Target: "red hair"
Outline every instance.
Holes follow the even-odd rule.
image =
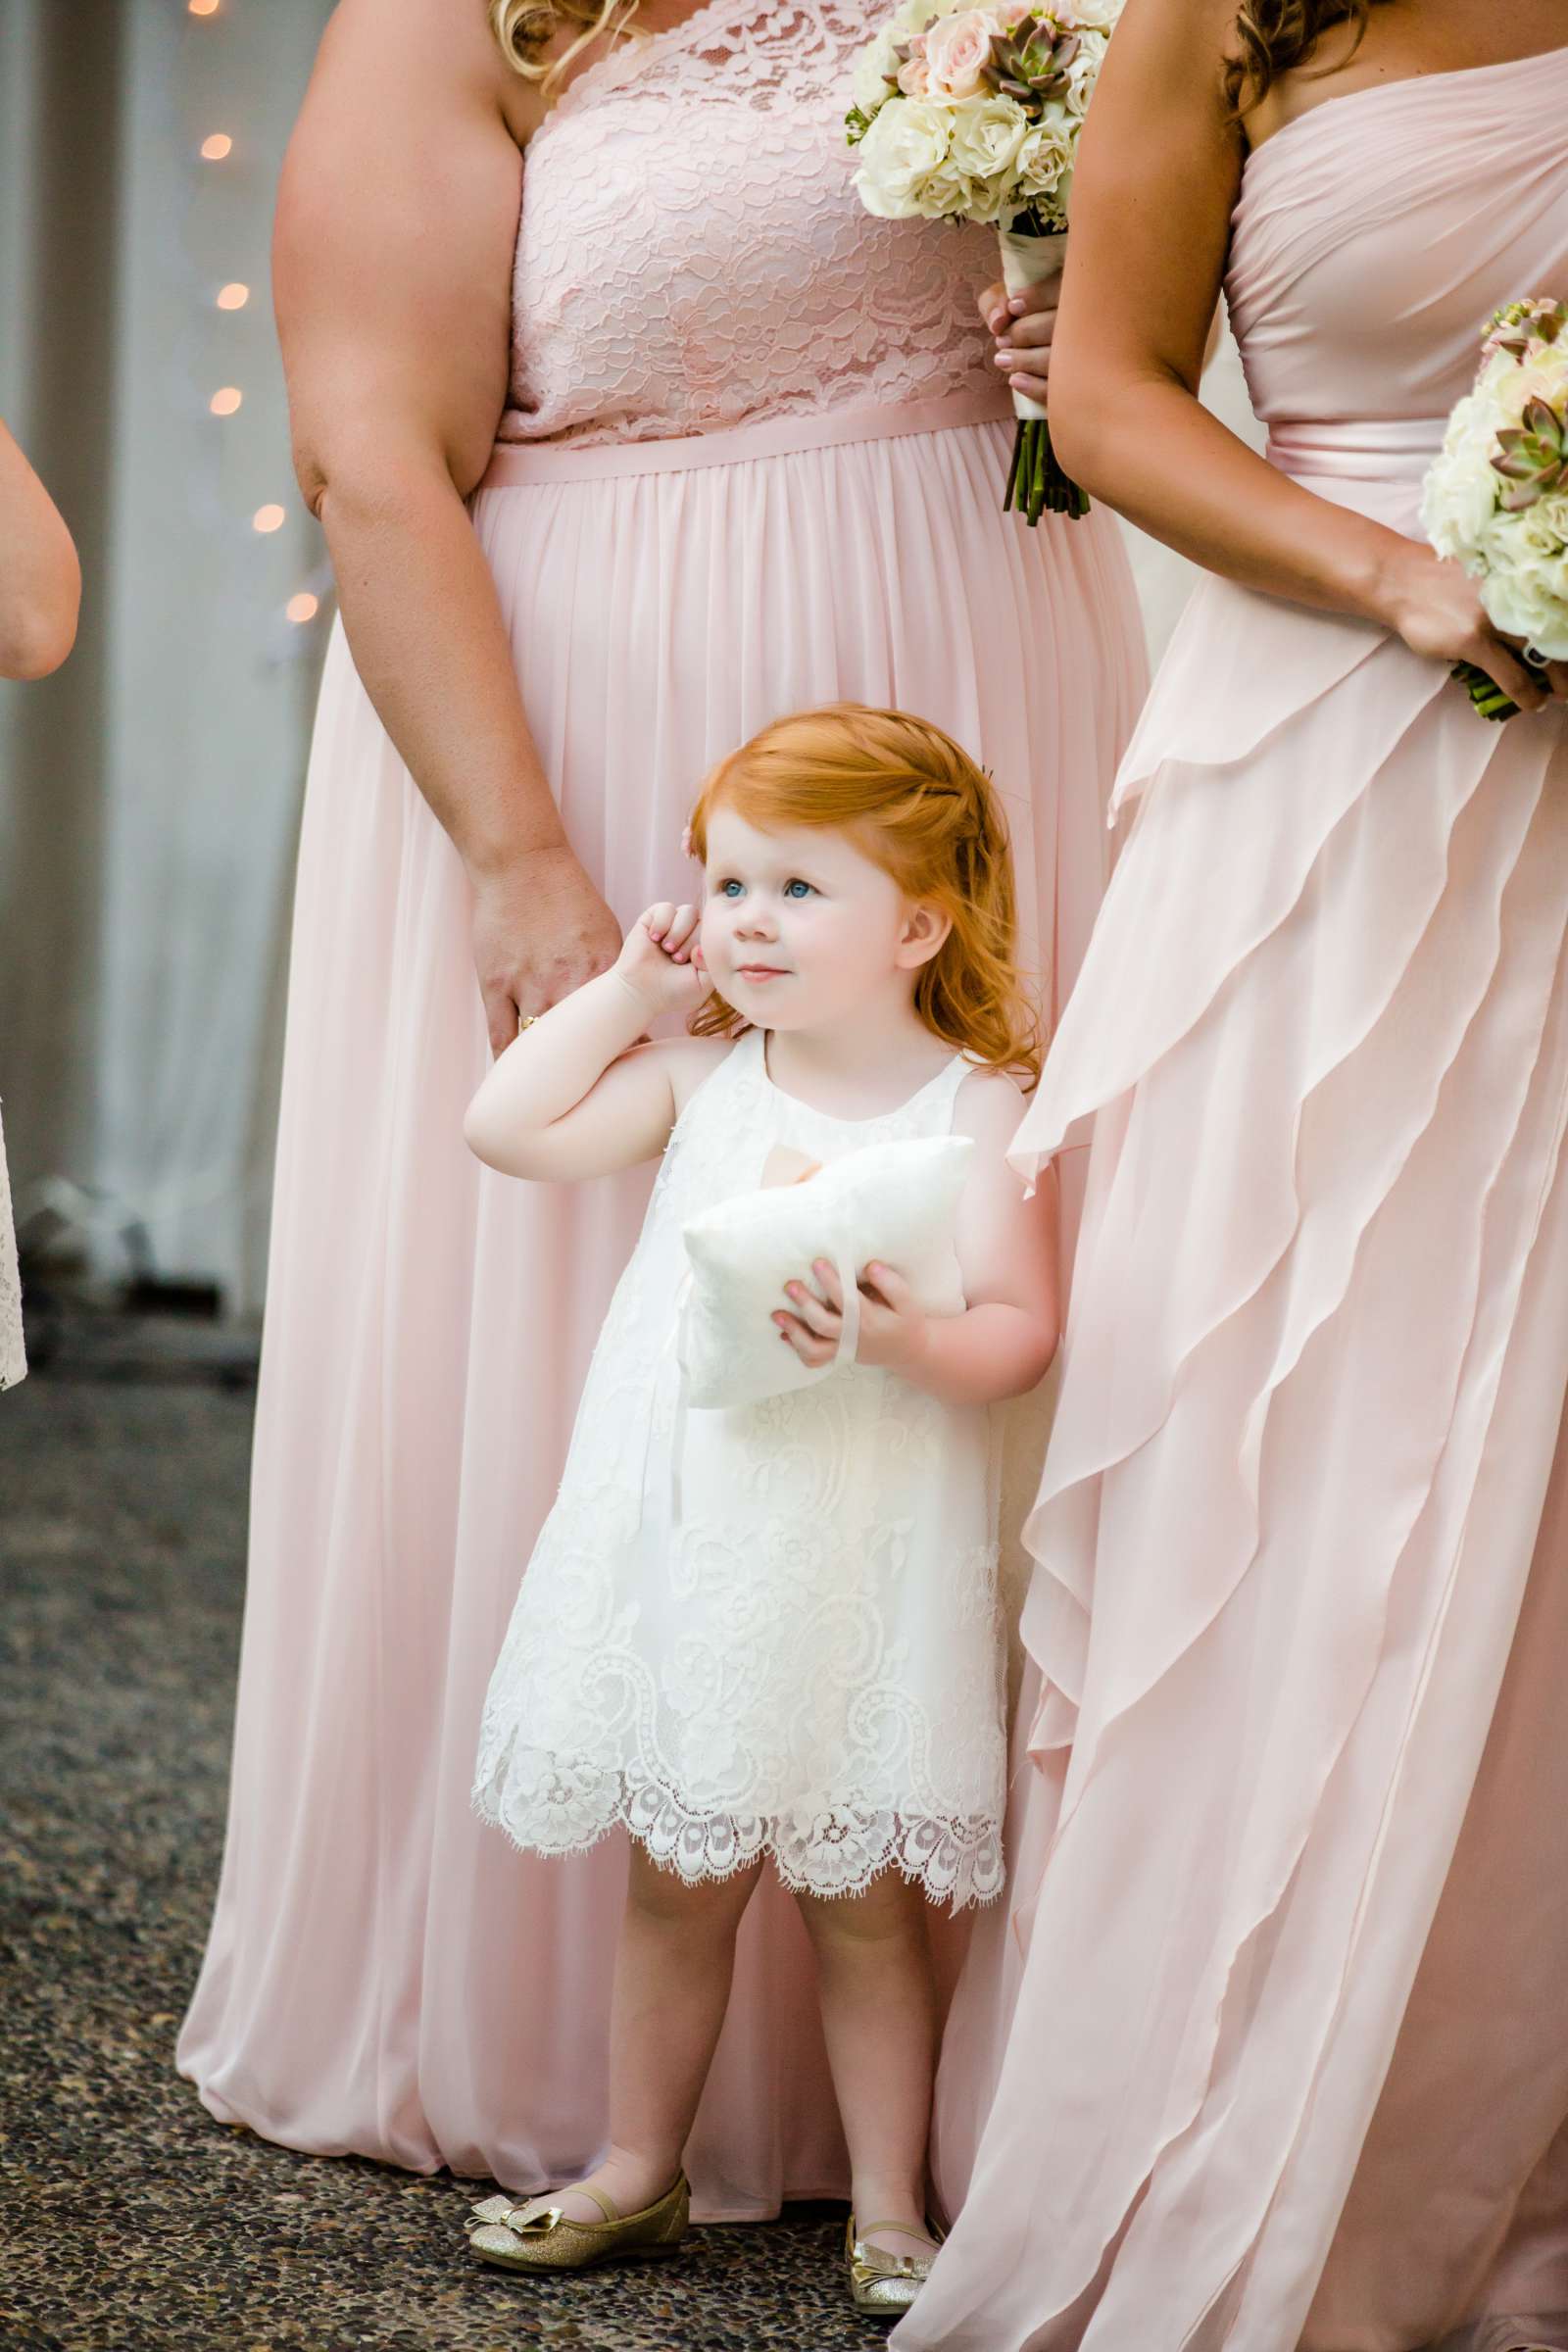
[[[908,713],[845,703],[778,719],[719,763],[703,788],[690,821],[693,853],[706,862],[709,822],[715,808],[726,806],[761,831],[813,826],[844,832],[909,899],[937,906],[952,922],[948,938],[915,977],[914,1008],[934,1035],[1033,1086],[1042,1061],[1040,1023],[1017,967],[1015,895],[1009,844],[1000,798],[978,765],[941,728]],[[748,1024],[714,990],[688,1024],[696,1036],[739,1035]]]

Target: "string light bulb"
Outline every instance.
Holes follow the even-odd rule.
[[[258,533],[269,534],[280,528],[286,519],[285,509],[279,504],[267,504],[258,509],[253,516],[253,527]]]
[[[225,386],[215,391],[209,404],[210,411],[215,416],[229,416],[236,413],[242,405],[243,393],[239,387]]]
[[[236,281],[221,286],[217,297],[217,306],[224,311],[236,311],[245,307],[250,297],[250,288],[246,284]]]
[[[204,18],[214,16],[218,11],[220,0],[187,0],[188,11],[193,17]]]
[[[204,160],[217,161],[225,159],[232,152],[233,140],[228,134],[215,133],[206,137],[201,143],[200,154]]]
[[[290,598],[285,608],[286,618],[293,624],[302,625],[315,617],[319,609],[319,599],[310,592],[301,592]]]

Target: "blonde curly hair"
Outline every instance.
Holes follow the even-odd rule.
[[[490,23],[507,61],[518,74],[548,90],[577,55],[603,37],[613,38],[631,29],[638,0],[489,0]],[[557,55],[549,56],[550,46],[564,26],[577,25],[577,33]]]

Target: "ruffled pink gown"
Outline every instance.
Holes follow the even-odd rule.
[[[1039,1561],[1023,1630],[1044,1681],[1015,1936],[1027,1950],[1015,2018],[965,2205],[897,2352],[1398,2352],[1568,2345],[1568,726],[1563,710],[1489,726],[1446,673],[1381,631],[1212,581],[1199,591],[1162,668],[1119,782],[1145,800],[1015,1154],[1026,1170],[1097,1118],[1059,1410],[1029,1543]],[[1568,294],[1568,51],[1322,101],[1250,159],[1233,226],[1229,300],[1274,463],[1322,495],[1415,534],[1420,481],[1494,307],[1518,294]],[[952,2077],[943,2086],[944,2187],[956,2202],[971,2159],[977,2086]],[[983,2047],[997,1995],[974,1977],[948,2052]]]
[[[616,1840],[578,1860],[522,1859],[468,1810],[481,1705],[518,1582],[558,1482],[587,1357],[643,1217],[648,1173],[560,1190],[489,1176],[464,1150],[461,1115],[487,1063],[461,864],[383,733],[337,637],[324,682],[305,811],[254,1493],[253,1537],[227,1849],[209,1950],[178,2052],[211,2111],[297,2147],[494,2176],[516,2189],[575,2176],[593,2161],[606,2132],[605,2027],[625,1856]],[[948,726],[995,771],[1012,823],[1029,952],[1058,1004],[1086,947],[1107,867],[1104,803],[1144,687],[1141,628],[1113,517],[1029,532],[999,509],[1012,426],[973,304],[996,252],[985,233],[872,221],[853,194],[843,123],[851,60],[879,14],[868,0],[713,0],[682,27],[628,47],[578,77],[528,150],[516,260],[514,399],[473,518],[502,598],[526,709],[574,845],[624,925],[651,900],[690,887],[681,828],[709,763],[779,711],[845,696],[910,707]],[[732,2011],[690,2158],[699,2212],[748,2218],[843,2185],[844,2167],[799,1919],[775,1886],[747,1917]]]

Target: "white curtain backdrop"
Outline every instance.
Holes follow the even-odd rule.
[[[0,688],[0,1090],[20,1218],[51,1205],[78,1225],[95,1271],[113,1279],[133,1263],[169,1276],[215,1279],[231,1312],[255,1309],[262,1292],[290,876],[317,663],[327,616],[319,541],[294,491],[268,289],[268,242],[276,170],[331,0],[224,0],[200,16],[183,0],[0,0],[0,408],[75,530],[87,576],[82,635],[70,664],[46,685]],[[1135,560],[1153,643],[1162,644],[1192,579],[1188,566],[1133,534]],[[1228,420],[1250,429],[1233,348],[1211,368],[1206,392]],[[314,619],[290,621],[288,602],[308,592],[323,600]],[[282,527],[260,534],[252,517],[270,505],[284,509]],[[226,158],[202,160],[201,143],[216,133],[234,142]],[[214,392],[242,392],[233,416],[211,414]],[[248,286],[243,308],[219,308],[220,288]]]
[[[215,1277],[236,1308],[255,1304],[261,1281],[281,946],[314,669],[325,619],[288,620],[290,599],[322,590],[318,537],[295,495],[268,288],[268,246],[275,172],[330,0],[225,0],[202,16],[172,0],[0,0],[0,409],[51,487],[79,540],[86,578],[82,637],[69,665],[45,686],[0,688],[0,1083],[20,1218],[46,1199],[87,1219],[93,1263],[111,1277],[126,1265],[125,1229],[155,1271]],[[212,395],[231,387],[243,396],[231,416],[211,414]],[[280,528],[260,533],[251,518],[270,505],[285,510]],[[233,141],[226,158],[203,160],[201,142],[218,133]],[[218,307],[225,284],[249,288],[243,308]]]

